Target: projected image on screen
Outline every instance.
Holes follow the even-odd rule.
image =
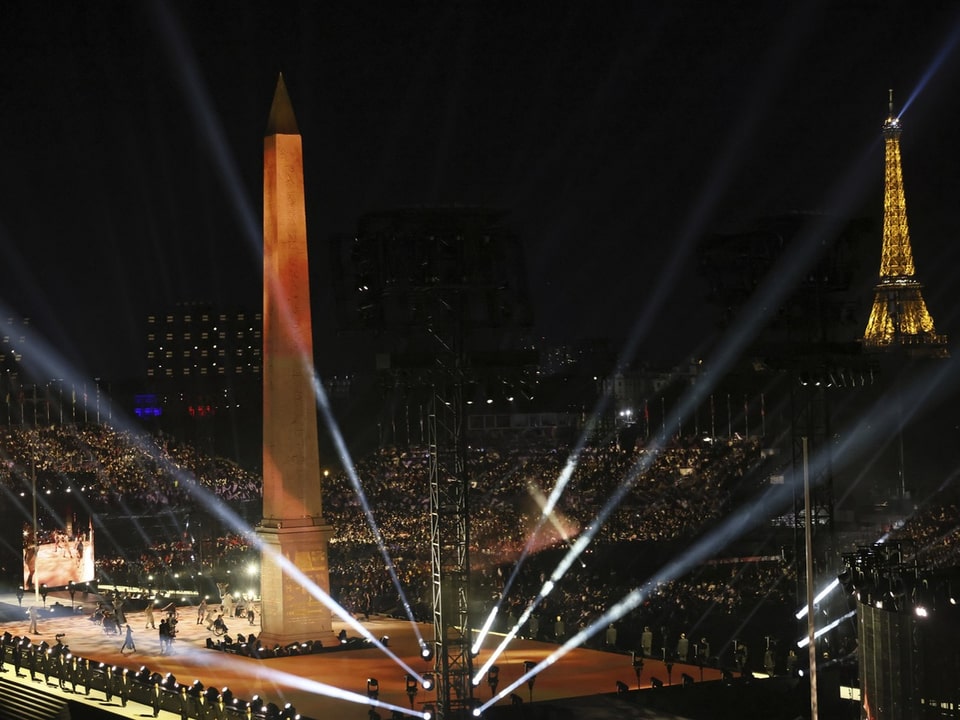
[[[25,588],[43,585],[50,587],[66,586],[71,582],[80,583],[94,580],[94,535],[92,526],[88,526],[83,532],[73,528],[56,529],[49,531],[41,529],[35,540],[32,526],[25,525],[23,535],[23,583]]]

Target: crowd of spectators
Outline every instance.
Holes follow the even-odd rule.
[[[920,507],[898,527],[894,528],[890,534],[891,541],[899,541],[907,545],[916,553],[915,560],[921,567],[938,568],[956,567],[960,561],[960,527],[957,522],[960,511],[960,489],[951,484],[943,488]]]
[[[260,497],[260,478],[228,460],[202,453],[189,444],[178,442],[166,435],[156,436],[122,430],[99,424],[70,425],[65,424],[40,427],[0,427],[0,484],[18,490],[35,477],[39,491],[56,493],[72,486],[81,491],[92,506],[106,507],[121,501],[128,507],[153,510],[159,507],[176,506],[191,502],[191,486],[201,487],[227,501],[251,500]]]
[[[595,541],[539,608],[531,635],[557,640],[588,624],[729,513],[755,478],[761,454],[756,438],[674,438],[665,447],[588,445],[575,455],[569,447],[469,448],[465,470],[471,484],[471,563],[475,573],[473,596],[490,608],[513,578],[500,615],[504,627],[519,616],[574,538],[596,528]],[[96,424],[39,428],[0,428],[1,484],[16,490],[35,468],[39,488],[62,489],[72,484],[97,508],[136,506],[148,512],[198,507],[198,487],[229,505],[259,501],[261,478],[224,459],[212,457],[169,437],[137,435]],[[415,617],[430,620],[431,578],[429,515],[430,456],[426,448],[387,448],[355,460],[354,473],[334,472],[323,479],[323,514],[336,530],[330,544],[330,587],[334,597],[355,614],[405,612],[381,554],[388,553]],[[679,577],[650,588],[642,603],[620,624],[623,629],[652,624],[695,632],[707,616],[733,618],[750,614],[758,605],[790,606],[796,590],[793,564],[778,556],[722,565],[698,564]],[[245,533],[211,524],[200,533],[150,538],[152,543],[131,553],[97,543],[98,575],[123,583],[144,585],[144,578],[232,571],[259,560],[252,528]],[[913,541],[931,564],[955,562],[960,539],[955,525],[958,497],[947,494],[912,517],[897,533]],[[569,482],[548,523],[540,521],[542,506],[569,466]],[[602,523],[596,515],[613,496],[618,498]],[[530,555],[513,576],[516,562],[526,548]],[[367,522],[367,510],[378,526],[376,536]],[[363,495],[356,493],[353,477],[359,480]]]
[[[731,494],[760,457],[757,441],[737,439],[708,442],[691,440],[674,443],[656,453],[649,448],[588,447],[580,453],[567,488],[549,521],[536,530],[544,501],[571,458],[565,449],[473,449],[468,452],[467,467],[471,483],[471,552],[480,598],[498,598],[514,562],[529,542],[531,553],[515,582],[502,617],[519,616],[526,602],[536,595],[567,543],[596,522],[596,513],[616,491],[624,497],[599,529],[586,567],[576,564],[541,608],[538,635],[554,631],[556,615],[561,616],[569,633],[620,599],[636,585],[637,575],[604,556],[627,544],[644,549],[654,568],[652,546],[678,545],[697,536],[729,510]],[[357,475],[413,608],[428,608],[430,571],[428,512],[429,458],[426,449],[386,449],[357,463]],[[341,602],[354,612],[398,612],[398,601],[348,474],[340,473],[331,476],[324,488],[324,508],[337,530],[331,545],[331,583]],[[748,571],[738,585],[752,590],[733,589],[713,572],[710,577],[658,588],[645,609],[651,613],[661,597],[680,604],[667,610],[681,622],[693,622],[708,604],[725,610],[749,597],[763,580]],[[772,572],[779,581],[786,571],[778,564]],[[619,566],[620,577],[611,576],[611,569]],[[783,582],[781,591],[790,591],[790,582]]]

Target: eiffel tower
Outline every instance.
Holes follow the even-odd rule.
[[[936,333],[933,319],[927,308],[921,292],[922,286],[916,279],[908,226],[901,165],[900,142],[901,127],[899,118],[894,115],[891,89],[889,104],[889,115],[883,126],[885,153],[885,177],[883,242],[879,277],[872,309],[863,337],[864,348],[869,351],[886,351],[903,348],[909,355],[947,357],[947,337]]]

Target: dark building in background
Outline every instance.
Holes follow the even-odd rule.
[[[466,380],[464,401],[468,416],[481,409],[515,413],[527,412],[533,397],[533,371],[537,357],[531,338],[532,319],[526,284],[526,270],[520,239],[511,231],[504,211],[474,207],[407,208],[366,214],[359,219],[355,235],[335,238],[333,261],[338,322],[345,336],[366,353],[357,366],[373,368],[372,380],[376,388],[370,400],[347,411],[355,426],[364,420],[356,415],[359,408],[375,409],[375,415],[366,417],[366,444],[420,445],[426,438],[424,422],[428,395],[426,377],[446,358],[457,357]]]
[[[148,429],[162,431],[192,443],[203,450],[233,458],[250,468],[259,467],[258,452],[246,451],[260,446],[259,420],[261,411],[262,311],[239,308],[222,308],[202,303],[181,303],[162,312],[149,315],[146,319],[145,348],[147,367],[143,389],[132,398],[133,412]]]
[[[516,340],[532,323],[526,287],[526,268],[519,239],[508,227],[504,211],[469,207],[445,207],[441,208],[416,208],[369,213],[359,218],[355,236],[338,238],[335,243],[337,276],[336,293],[340,318],[346,324],[397,335],[396,342],[410,346],[415,342],[412,337],[403,342],[399,335],[403,329],[423,325],[427,314],[438,313],[431,300],[449,300],[456,289],[460,306],[447,309],[471,329],[472,344],[478,341],[500,345]]]
[[[855,395],[875,378],[860,349],[859,338],[866,307],[863,254],[870,240],[871,223],[862,220],[846,221],[813,213],[794,213],[757,221],[754,226],[737,233],[715,234],[703,240],[700,249],[701,270],[709,284],[710,298],[721,308],[728,338],[746,332],[748,340],[739,364],[723,379],[727,392],[737,395],[751,387],[764,389],[764,419],[769,429],[770,483],[789,481],[794,489],[792,513],[786,508],[782,520],[794,529],[794,557],[803,558],[806,508],[803,491],[804,464],[810,457],[811,513],[814,542],[824,560],[812,569],[817,581],[837,572],[831,563],[836,551],[833,437],[843,423],[835,408],[857,406]],[[805,596],[805,571],[800,562],[796,590],[799,603]]]
[[[262,339],[262,313],[258,310],[216,308],[210,304],[182,303],[162,313],[148,315],[146,322],[147,379],[171,381],[186,389],[193,381],[217,379],[223,383],[232,378],[259,378],[261,371]]]

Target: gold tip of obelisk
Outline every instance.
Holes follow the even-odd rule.
[[[266,136],[282,134],[287,135],[300,135],[291,102],[285,84],[282,73],[280,72],[267,124]]]

